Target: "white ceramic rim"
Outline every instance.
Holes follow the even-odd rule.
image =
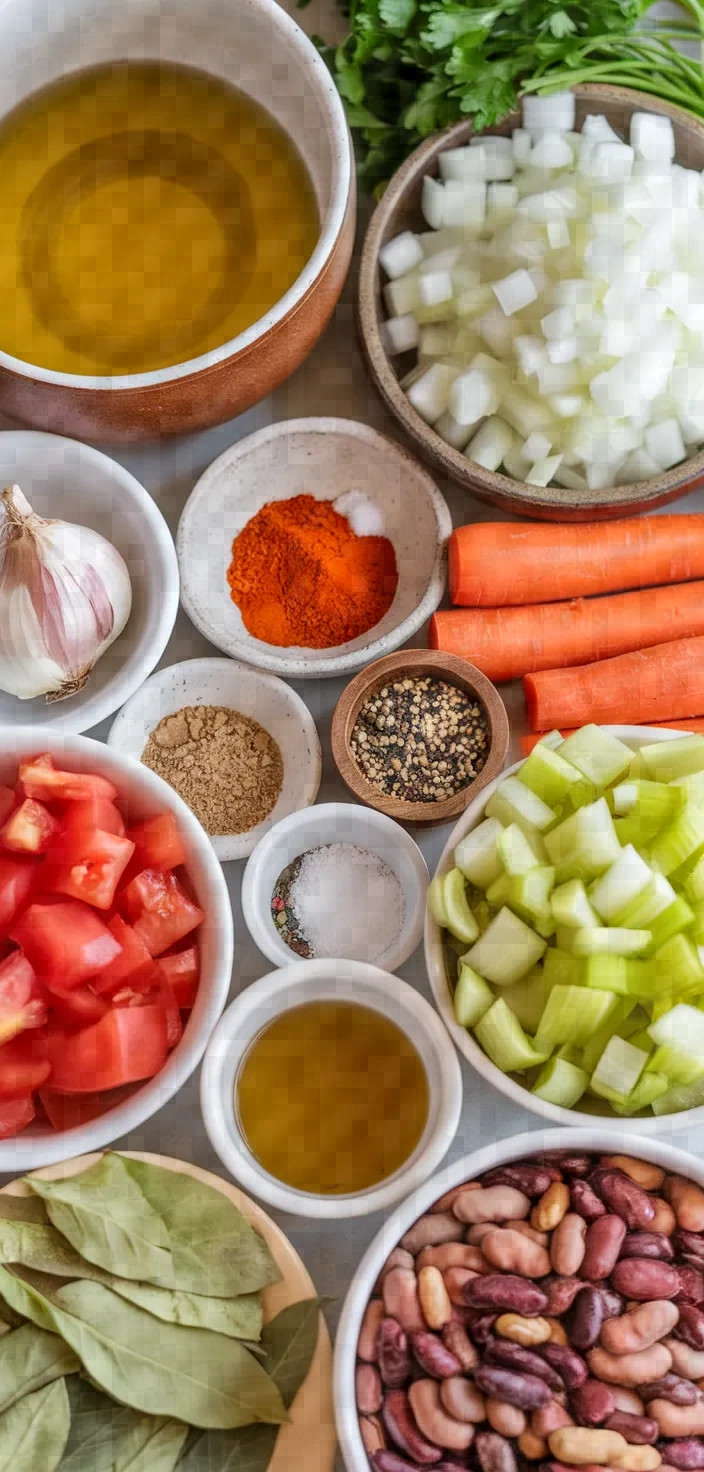
[[[271,1206],[294,1215],[319,1220],[345,1220],[388,1208],[421,1184],[439,1165],[456,1134],[462,1106],[462,1076],[456,1053],[434,1009],[414,988],[394,975],[367,964],[339,959],[298,962],[266,975],[247,987],[223,1014],[207,1046],[201,1073],[201,1107],[207,1135],[221,1162],[243,1188]],[[262,1030],[261,1020],[253,1021],[261,1001],[280,1002],[271,1017],[306,1003],[309,991],[318,1000],[320,980],[330,981],[330,999],[350,1001],[385,1013],[403,1029],[405,1016],[423,1030],[426,1042],[436,1058],[441,1084],[436,1090],[429,1079],[431,1109],[435,1101],[436,1117],[430,1138],[421,1142],[408,1163],[386,1181],[368,1191],[336,1197],[320,1196],[292,1190],[265,1172],[243,1142],[236,1122],[233,1080],[252,1041]],[[227,1125],[235,1130],[239,1141],[234,1145]]]
[[[308,417],[280,420],[234,443],[212,462],[201,475],[183,509],[175,539],[181,577],[181,603],[193,623],[209,641],[232,657],[288,678],[301,677],[329,678],[358,670],[380,655],[393,652],[412,637],[437,608],[444,594],[446,581],[446,545],[452,531],[452,519],[447,503],[427,470],[408,450],[370,426],[359,421],[335,417]],[[206,478],[272,439],[296,433],[347,436],[364,440],[373,447],[383,446],[385,454],[394,453],[401,465],[412,465],[414,475],[420,480],[435,517],[437,534],[434,562],[426,590],[415,610],[393,629],[351,652],[328,660],[318,660],[313,648],[302,658],[292,657],[282,648],[281,655],[271,655],[263,645],[260,650],[243,642],[225,643],[220,629],[212,624],[191,597],[189,574],[184,553],[184,544],[189,520],[197,512],[200,500],[208,493],[202,483]]]
[[[445,970],[440,929],[427,911],[425,925],[425,955],[426,969],[436,1006],[457,1048],[480,1076],[514,1103],[543,1118],[564,1126],[575,1124],[619,1133],[625,1127],[617,1116],[592,1115],[577,1109],[567,1109],[538,1098],[495,1066],[467,1030],[460,1027],[455,1018]],[[516,773],[522,764],[523,759],[502,772],[467,808],[453,829],[441,854],[435,873],[445,873],[452,867],[451,858],[459,839],[482,819],[486,804],[503,780]],[[628,1130],[639,1135],[666,1135],[704,1122],[704,1104],[676,1114],[627,1119]],[[687,734],[686,724],[679,730],[621,725],[603,726],[605,730],[626,743],[637,746],[677,738]]]
[[[107,747],[105,743],[83,735],[67,734],[51,730],[46,746],[58,758],[66,754],[76,760],[85,751],[85,768],[102,772],[113,762],[123,770],[126,789],[135,777],[158,803],[175,814],[190,850],[196,850],[206,872],[207,905],[218,932],[220,958],[208,999],[201,1003],[202,1010],[190,1037],[187,1033],[194,1015],[162,1070],[153,1078],[137,1085],[135,1093],[106,1113],[82,1125],[40,1138],[22,1134],[0,1142],[0,1172],[16,1174],[54,1164],[92,1150],[102,1149],[154,1116],[184,1085],[200,1062],[212,1031],[222,1012],[230,988],[234,950],[234,933],[231,904],[224,877],[206,834],[182,799],[160,777],[132,759]],[[2,728],[0,743],[8,752],[15,743],[20,750],[36,750],[43,744],[33,727]]]
[[[28,433],[52,444],[62,443],[80,452],[81,458],[101,466],[114,479],[116,494],[128,492],[151,535],[150,547],[155,563],[150,583],[158,599],[158,620],[148,649],[130,672],[120,671],[99,692],[72,711],[60,701],[55,707],[56,717],[37,728],[36,739],[41,741],[41,733],[81,734],[111,715],[136,693],[145,680],[145,669],[150,675],[164,652],[174,627],[179,606],[180,590],[180,571],[173,538],[163,515],[156,502],[137,478],[109,455],[75,439],[26,427],[22,429],[0,431],[0,441],[25,438]]]
[[[602,1120],[596,1120],[592,1129],[565,1128],[529,1131],[500,1140],[468,1154],[444,1168],[403,1203],[385,1222],[362,1258],[344,1303],[335,1340],[333,1375],[333,1392],[338,1436],[347,1472],[369,1472],[370,1464],[361,1439],[355,1403],[355,1373],[356,1347],[363,1315],[377,1277],[388,1255],[417,1218],[447,1190],[491,1168],[549,1149],[620,1152],[660,1165],[668,1171],[693,1178],[700,1185],[704,1184],[704,1166],[695,1156],[660,1141],[651,1143],[624,1130],[601,1129]]]
[[[109,391],[130,390],[165,384],[202,371],[242,352],[282,321],[302,300],[323,271],[336,245],[345,217],[350,190],[354,187],[354,165],[351,139],[342,102],[329,71],[314,45],[294,19],[285,12],[276,0],[256,0],[257,5],[283,34],[288,48],[301,53],[309,72],[309,81],[314,80],[329,123],[333,144],[338,153],[333,163],[331,200],[321,225],[318,241],[307,263],[294,283],[266,314],[237,336],[219,347],[197,357],[162,369],[138,374],[107,376],[75,375],[42,368],[28,363],[0,350],[0,364],[15,374],[35,381],[73,388]],[[3,6],[0,0],[0,21]]]
[[[276,936],[268,922],[270,913],[270,896],[266,895],[261,883],[262,869],[280,840],[298,828],[304,828],[307,817],[323,825],[328,822],[333,826],[341,812],[360,811],[359,805],[352,803],[333,802],[316,806],[312,813],[301,809],[281,819],[260,839],[247,863],[242,880],[241,901],[244,920],[252,938],[260,951],[276,965],[290,966],[292,959],[291,949]],[[363,808],[362,812],[372,831],[376,828],[394,838],[399,848],[403,849],[419,881],[421,895],[410,928],[404,923],[398,943],[387,952],[384,965],[374,962],[379,968],[392,974],[411,956],[423,938],[429,873],[425,859],[415,840],[397,822],[373,809]],[[318,834],[315,846],[327,841]]]
[[[319,735],[311,712],[297,692],[283,680],[264,671],[259,671],[242,661],[236,661],[226,657],[205,657],[181,661],[154,672],[134,691],[131,698],[116,715],[106,739],[106,745],[125,751],[132,756],[124,742],[123,732],[129,721],[131,703],[136,703],[145,686],[158,681],[161,675],[169,675],[188,666],[242,666],[250,678],[254,677],[270,687],[274,685],[284,701],[296,712],[304,735],[310,746],[310,761],[304,777],[305,791],[303,804],[279,823],[285,822],[315,804],[322,776],[322,750]],[[207,836],[221,864],[249,857],[268,834],[264,834],[260,840],[253,841],[250,833]],[[132,758],[142,765],[141,754]],[[416,943],[421,942],[422,922]],[[278,960],[265,951],[270,959]],[[285,753],[281,753],[285,767]]]

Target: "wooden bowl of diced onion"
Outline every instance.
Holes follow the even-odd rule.
[[[419,412],[407,396],[410,376],[417,367],[418,343],[408,346],[415,329],[404,339],[403,329],[387,330],[388,285],[393,283],[382,266],[386,247],[405,232],[430,234],[421,206],[425,179],[442,180],[441,155],[469,145],[474,133],[470,122],[462,122],[425,141],[393,176],[373,216],[365,238],[360,271],[358,304],[361,339],[370,374],[385,402],[424,459],[447,474],[474,496],[517,514],[549,520],[604,519],[659,506],[699,487],[704,481],[704,300],[702,306],[702,349],[697,362],[687,361],[687,385],[696,382],[702,417],[701,435],[686,412],[688,406],[673,401],[671,419],[638,447],[631,444],[630,426],[648,418],[647,400],[626,404],[631,416],[618,421],[621,442],[627,446],[621,465],[613,464],[613,475],[575,469],[576,457],[569,454],[546,485],[539,483],[551,469],[550,424],[513,428],[512,463],[525,474],[522,440],[543,451],[533,484],[508,474],[502,458],[497,469],[491,468],[498,452],[491,445],[483,465],[467,455],[478,429],[487,437],[487,419],[473,424],[468,444],[440,415],[440,429],[456,440],[454,445],[439,432],[431,404]],[[704,167],[704,123],[664,101],[630,89],[588,84],[573,88],[576,106],[573,127],[562,134],[573,139],[589,114],[603,117],[621,140],[628,140],[633,114],[646,112],[671,123],[675,148],[674,164],[699,173]],[[480,137],[507,140],[523,125],[521,115],[515,111]],[[551,363],[556,383],[552,397],[566,400],[574,362]],[[478,319],[462,317],[461,324],[478,349],[490,355],[497,350],[473,330]],[[500,297],[485,310],[495,324],[502,305]],[[692,207],[704,228],[704,210],[698,200]],[[530,382],[522,374],[516,384],[514,367],[513,391]],[[530,142],[533,147],[543,131],[535,127]],[[508,357],[502,366],[509,374],[515,359]],[[602,369],[624,361],[615,355]],[[510,273],[520,262],[511,260],[506,269]],[[560,176],[546,175],[547,185]],[[664,256],[665,266],[678,264]],[[570,275],[568,252],[563,255]],[[564,278],[553,275],[553,286]],[[671,207],[660,212],[663,221]],[[643,449],[649,443],[656,453]]]

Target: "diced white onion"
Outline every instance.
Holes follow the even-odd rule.
[[[457,369],[446,364],[436,363],[424,372],[411,386],[408,391],[409,400],[418,413],[429,423],[435,422],[448,407],[450,392],[458,373]]]
[[[550,437],[540,432],[535,432],[528,437],[521,448],[521,453],[526,460],[532,464],[547,457],[552,447],[552,441]]]
[[[545,457],[533,464],[526,478],[526,483],[540,487],[545,487],[549,484],[560,465],[562,458],[561,454],[549,457]]]
[[[460,147],[453,149],[447,149],[439,155],[438,164],[441,177],[444,181],[452,180],[462,182],[469,179],[482,180],[486,178],[485,166],[486,160],[485,150],[481,148],[472,149],[468,147]]]
[[[418,347],[419,343],[419,325],[414,315],[409,313],[403,316],[392,318],[383,324],[384,338],[387,352],[394,354],[402,354]]]
[[[380,249],[379,256],[380,263],[389,278],[394,279],[402,276],[416,268],[423,259],[423,249],[417,237],[409,230],[403,232],[387,243]]]
[[[533,134],[539,134],[547,130],[570,131],[574,128],[576,109],[576,100],[573,92],[566,91],[542,97],[528,94],[522,98],[523,125],[526,130]]]
[[[674,133],[671,122],[668,118],[659,115],[636,111],[631,117],[630,128],[630,142],[636,153],[643,158],[659,162],[670,163],[675,157],[675,144]]]
[[[547,169],[560,169],[571,166],[573,159],[572,148],[564,135],[557,131],[545,131],[536,141],[532,148],[529,158],[529,162],[531,166]]]
[[[528,271],[524,269],[519,269],[501,280],[492,284],[492,289],[502,309],[506,315],[512,315],[521,310],[537,299],[538,294],[532,278]]]
[[[513,433],[509,425],[497,415],[487,419],[468,444],[464,452],[467,457],[490,471],[496,471],[504,460],[504,456],[510,449],[513,443]]]
[[[677,419],[671,418],[649,427],[645,430],[644,437],[645,449],[662,471],[667,470],[685,458],[686,452]]]

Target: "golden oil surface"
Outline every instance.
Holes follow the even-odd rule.
[[[31,96],[0,123],[0,348],[25,362],[62,372],[102,376],[149,371],[179,363],[218,347],[252,325],[274,305],[299,276],[320,234],[317,207],[307,171],[291,140],[261,105],[209,74],[168,63],[119,62],[75,72]]]
[[[334,1195],[364,1191],[389,1177],[405,1163],[420,1141],[428,1118],[429,1099],[427,1077],[416,1048],[396,1025],[378,1012],[353,1004],[325,1000],[290,1009],[264,1029],[254,1041],[242,1063],[235,1085],[237,1118],[250,1150],[269,1173],[292,1188],[315,1194]]]

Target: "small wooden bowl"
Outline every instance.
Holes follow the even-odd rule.
[[[503,474],[487,471],[447,444],[413,408],[398,381],[414,366],[414,353],[389,359],[379,330],[385,318],[379,252],[384,244],[404,230],[427,230],[419,205],[424,175],[437,176],[439,154],[466,144],[474,131],[470,122],[461,122],[425,141],[393,176],[371,220],[364,243],[359,276],[358,317],[362,344],[370,374],[384,401],[426,462],[436,467],[476,497],[517,514],[545,520],[586,520],[605,519],[653,508],[692,491],[704,483],[704,452],[647,481],[592,491],[575,491],[553,485],[543,489],[523,484]],[[631,114],[641,110],[669,117],[674,127],[677,163],[699,170],[704,169],[704,124],[684,111],[648,94],[609,85],[585,84],[574,87],[577,103],[575,127],[580,130],[587,113],[604,113],[617,133],[627,137]],[[521,123],[519,112],[513,112],[486,133],[506,136]]]
[[[374,662],[352,680],[341,695],[334,713],[331,732],[332,753],[341,777],[354,796],[367,805],[400,822],[420,824],[439,824],[456,819],[476,797],[478,793],[498,776],[505,764],[509,741],[509,725],[505,706],[495,686],[473,665],[455,656],[438,651],[409,649],[386,656]],[[406,676],[419,678],[427,675],[442,679],[474,696],[484,708],[489,730],[489,745],[484,767],[475,780],[452,796],[437,802],[412,802],[387,796],[364,777],[351,752],[351,734],[362,704],[387,683]]]

